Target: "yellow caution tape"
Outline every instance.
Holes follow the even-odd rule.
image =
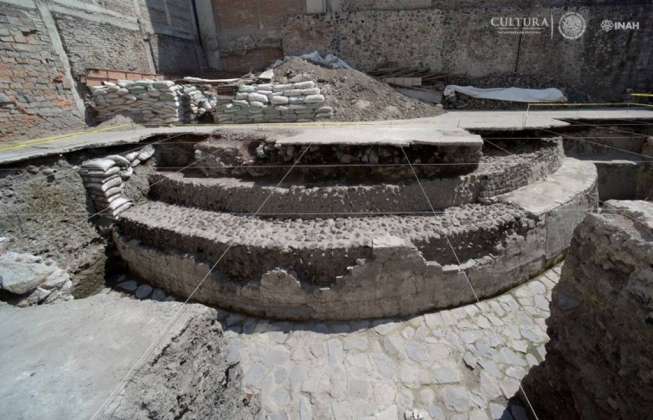
[[[3,152],[17,150],[31,146],[50,143],[65,139],[82,135],[114,130],[131,126],[130,124],[124,124],[115,126],[89,130],[80,131],[76,132],[53,136],[39,138],[30,140],[0,148],[0,152]]]

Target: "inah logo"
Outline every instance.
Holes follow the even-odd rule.
[[[639,22],[626,22],[614,21],[607,19],[602,21],[601,26],[602,30],[606,32],[621,30],[623,31],[634,30],[639,30],[640,26]]]
[[[607,20],[603,20],[601,24],[601,27],[603,31],[608,32],[612,31],[614,28],[614,22],[611,20],[605,19]]]
[[[559,31],[563,37],[570,40],[574,40],[579,38],[583,35],[586,30],[587,26],[585,20],[583,16],[576,12],[568,12],[561,17],[559,23],[558,27]]]

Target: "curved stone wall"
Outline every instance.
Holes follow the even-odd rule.
[[[277,186],[275,181],[264,182],[232,177],[211,178],[187,175],[176,172],[158,172],[150,178],[152,198],[176,205],[189,206],[212,211],[239,213],[255,213],[262,202],[266,202],[262,215],[271,215],[285,217],[315,217],[330,214],[337,217],[382,213],[398,214],[421,213],[429,214],[431,209],[413,175],[402,182],[384,182],[361,184],[337,182],[324,182],[307,185],[303,182],[295,182],[282,186]],[[488,155],[482,157],[478,168],[470,174],[455,177],[422,179],[421,184],[435,209],[442,209],[477,202],[511,191],[544,178],[559,169],[563,158],[560,140],[541,141],[535,146],[525,146],[510,156]]]
[[[407,235],[401,224],[394,230],[381,222],[367,230],[368,236],[358,236],[345,225],[336,228],[334,224],[347,219],[313,221],[319,229],[303,240],[311,246],[309,254],[298,253],[293,241],[265,233],[260,238],[235,235],[236,226],[224,226],[227,240],[222,242],[211,227],[218,221],[225,222],[230,215],[186,226],[195,238],[204,237],[203,243],[192,240],[185,242],[180,234],[184,226],[183,218],[177,225],[154,218],[146,219],[147,212],[139,213],[139,207],[128,210],[120,220],[120,232],[115,235],[118,249],[133,271],[154,284],[180,296],[188,296],[201,284],[193,300],[265,317],[302,320],[312,319],[331,320],[359,319],[406,315],[473,302],[475,297],[466,278],[471,282],[479,298],[491,296],[526,280],[560,257],[580,216],[596,205],[596,170],[593,164],[566,159],[561,169],[547,180],[525,187],[499,198],[503,206],[480,206],[485,209],[505,209],[505,214],[486,213],[487,224],[480,236],[473,223],[458,222],[439,230],[427,227],[438,217],[422,217],[424,225]],[[546,191],[557,191],[561,181],[566,185],[555,198],[545,197],[549,206],[539,212],[519,203],[527,196],[536,201]],[[461,266],[445,254],[444,235],[449,235],[462,261]],[[345,235],[322,243],[322,237],[339,230]],[[176,206],[151,202],[165,212]],[[252,226],[265,227],[265,220],[254,218]],[[326,282],[310,276],[311,272],[328,277]],[[555,226],[561,223],[572,230],[558,231]],[[233,245],[224,258],[219,257],[228,244]],[[219,258],[220,262],[207,278],[207,273]],[[297,221],[289,220],[285,233]],[[274,249],[275,240],[286,247]],[[212,257],[207,256],[207,245],[211,247]],[[407,224],[405,217],[396,219]],[[498,233],[500,240],[491,241]]]

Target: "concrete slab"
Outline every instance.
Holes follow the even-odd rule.
[[[173,135],[178,134],[209,134],[219,127],[211,125],[194,126],[187,126],[150,128],[143,127],[135,128],[122,128],[96,132],[92,130],[39,139],[0,143],[0,165],[6,165],[30,159],[38,158],[67,153],[85,149],[99,148],[113,146],[137,144],[153,136],[167,134]]]
[[[422,121],[426,124],[434,124],[443,129],[455,127],[471,130],[516,131],[530,129],[546,129],[574,125],[564,120],[592,120],[598,123],[602,120],[626,120],[653,119],[653,110],[635,109],[599,109],[595,110],[556,110],[546,111],[542,110],[520,111],[461,111],[449,112],[435,117],[421,119],[413,121]]]
[[[469,137],[472,142],[472,134],[464,130],[480,130],[513,131],[529,129],[543,129],[570,126],[565,120],[593,120],[599,122],[603,120],[653,120],[653,110],[633,109],[603,109],[601,110],[545,111],[463,111],[449,112],[435,117],[405,120],[358,122],[281,123],[234,125],[221,126],[215,125],[194,125],[154,128],[120,129],[103,132],[93,130],[45,139],[25,140],[18,143],[1,143],[0,148],[0,166],[29,159],[64,153],[87,148],[137,143],[153,135],[189,133],[194,134],[207,134],[217,129],[240,130],[244,129],[281,134],[290,130],[348,128],[341,133],[349,133],[355,138],[368,137],[370,133],[361,134],[357,132],[371,130],[375,134],[381,133],[383,139],[385,130],[410,127],[402,137],[421,136],[426,135],[426,129],[436,131],[429,134],[429,138],[437,138],[441,141],[461,141]],[[310,134],[317,136],[318,141],[328,141],[328,131],[312,131]],[[309,133],[302,131],[298,137],[308,141]]]
[[[389,124],[379,124],[361,127],[353,126],[327,127],[309,127],[292,130],[282,136],[275,137],[272,141],[281,145],[297,145],[308,144],[331,145],[374,145],[407,146],[411,145],[444,146],[481,147],[483,142],[481,136],[472,134],[465,130],[455,128],[443,130],[434,127],[428,124],[415,126],[408,124],[401,126]]]
[[[590,191],[596,183],[598,178],[596,166],[592,163],[570,158],[566,158],[559,170],[545,179],[500,196],[497,198],[500,202],[516,204],[523,209],[536,215],[542,215],[568,203],[578,196]]]
[[[60,304],[19,309],[8,305],[0,305],[0,403],[1,418],[9,419],[90,419],[149,346],[159,338],[179,310],[181,303],[145,301],[136,301],[130,298],[104,294]],[[200,305],[188,305],[159,343],[165,346],[184,329],[194,316],[212,311]],[[146,357],[137,367],[145,366],[151,359]]]

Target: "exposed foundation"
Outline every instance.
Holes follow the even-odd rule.
[[[178,296],[193,296],[194,300],[263,317],[302,320],[345,320],[410,315],[430,310],[453,307],[502,292],[534,276],[562,256],[574,227],[585,211],[597,206],[595,166],[564,157],[559,139],[534,140],[526,144],[505,143],[511,155],[478,145],[477,139],[461,139],[459,143],[439,144],[411,133],[412,141],[356,138],[338,143],[330,139],[305,143],[297,133],[270,136],[265,133],[228,132],[198,143],[168,144],[157,149],[159,172],[151,176],[150,200],[123,213],[114,236],[120,253],[135,274]],[[379,157],[370,163],[371,153]]]

